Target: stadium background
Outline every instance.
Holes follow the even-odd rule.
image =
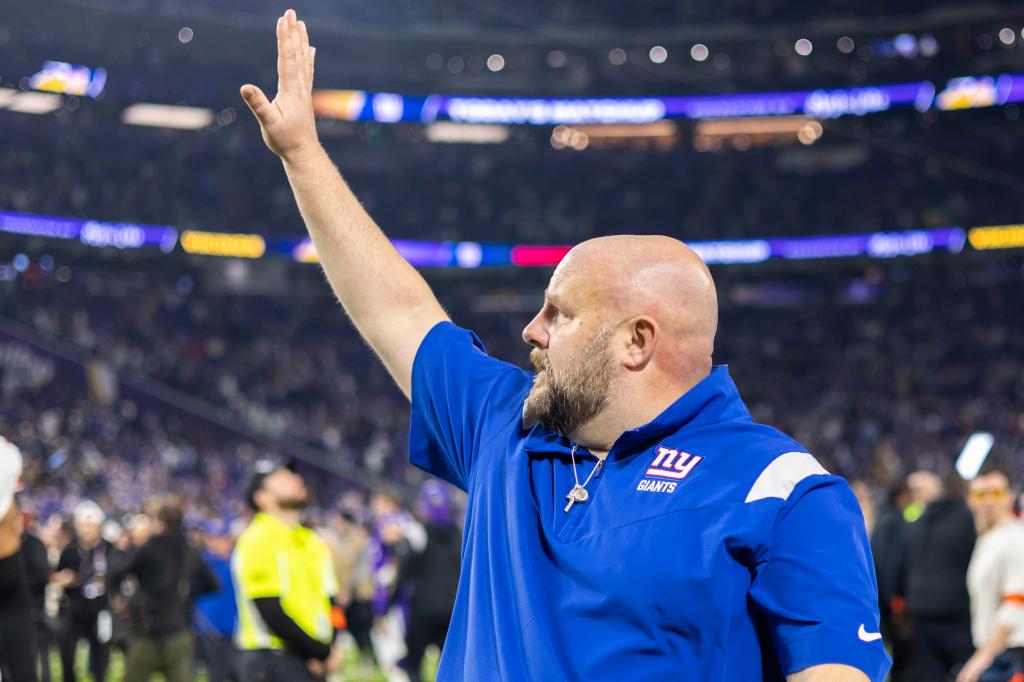
[[[1024,5],[1012,2],[880,2],[848,3],[524,1],[342,2],[295,2],[317,45],[318,124],[324,144],[374,218],[425,274],[456,321],[479,332],[493,354],[526,364],[518,333],[540,305],[540,292],[566,246],[603,233],[665,233],[696,244],[718,280],[723,310],[715,361],[728,364],[755,416],[794,434],[830,469],[856,482],[867,504],[917,468],[948,473],[969,434],[987,431],[1023,474],[1024,422],[1024,175]],[[138,510],[146,496],[171,489],[184,495],[194,516],[242,517],[241,484],[256,461],[297,459],[324,508],[345,491],[387,490],[409,505],[423,476],[404,462],[407,413],[402,398],[338,310],[317,267],[279,162],[265,150],[236,90],[245,81],[273,88],[273,17],[284,8],[268,2],[49,0],[6,9],[0,39],[0,427],[28,456],[26,508],[41,520],[70,511],[80,499],[96,499],[112,518]]]

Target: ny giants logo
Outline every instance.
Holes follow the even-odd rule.
[[[673,449],[659,446],[657,454],[650,466],[645,473],[645,476],[680,481],[688,476],[697,465],[702,461],[703,457]]]

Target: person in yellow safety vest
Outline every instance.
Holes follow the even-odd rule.
[[[301,477],[286,467],[254,473],[246,487],[246,498],[256,515],[236,544],[232,559],[239,618],[235,639],[239,651],[239,678],[250,682],[298,682],[322,679],[340,665],[340,649],[333,645],[337,630],[345,626],[342,611],[334,602],[338,587],[328,546],[314,532],[300,524],[303,511],[309,503],[309,494]]]

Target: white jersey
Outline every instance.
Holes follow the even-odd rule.
[[[1024,524],[1015,519],[1003,523],[979,536],[973,552],[967,575],[967,583],[970,596],[973,641],[979,648],[990,638],[994,627],[998,624],[1008,627],[1011,633],[1007,644],[1009,648],[1024,647]]]

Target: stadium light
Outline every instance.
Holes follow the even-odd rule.
[[[461,143],[484,144],[496,144],[506,142],[510,136],[510,129],[505,125],[482,124],[467,124],[442,121],[431,124],[425,128],[425,136],[428,141],[436,143]]]
[[[487,67],[492,72],[499,72],[504,68],[506,63],[504,57],[500,54],[491,54],[487,60]]]
[[[463,72],[465,68],[465,60],[459,56],[454,56],[449,58],[447,65],[449,73],[455,74],[459,74]]]
[[[978,432],[971,435],[967,440],[955,464],[955,469],[962,478],[969,481],[976,477],[994,444],[994,438],[990,432]]]
[[[690,54],[691,58],[698,62],[703,62],[709,57],[709,50],[706,45],[699,43],[691,47]]]
[[[667,60],[668,54],[667,50],[662,46],[653,46],[649,52],[649,57],[652,62],[656,64],[662,64]]]
[[[801,38],[796,41],[794,45],[794,51],[801,56],[809,56],[813,50],[813,46],[810,40],[805,38]]]
[[[126,107],[122,113],[122,121],[126,124],[133,125],[193,130],[204,128],[212,124],[215,119],[215,115],[212,109],[183,106],[145,103],[138,103]]]
[[[920,38],[918,42],[920,54],[925,57],[933,57],[938,53],[939,49],[938,42],[935,37],[929,34],[923,34]]]
[[[13,112],[40,115],[52,112],[59,108],[62,103],[61,96],[55,93],[39,92],[21,92],[5,89],[0,92],[0,108],[6,109]]]
[[[998,34],[1000,40],[1003,44],[1008,46],[1013,44],[1016,38],[1015,32],[1010,28],[1002,28]]]

